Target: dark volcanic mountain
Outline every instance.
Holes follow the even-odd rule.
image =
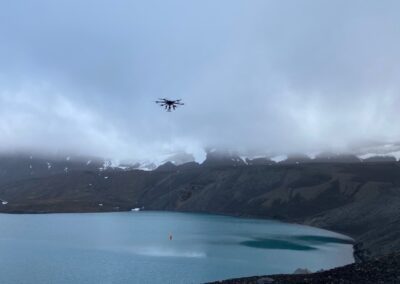
[[[40,156],[24,154],[0,154],[0,185],[9,182],[33,178],[44,177],[56,174],[65,173],[72,171],[82,171],[86,170],[93,171],[98,171],[104,164],[104,160],[98,158],[65,156]]]
[[[24,174],[16,177],[20,170],[16,167],[12,180],[5,174],[0,179],[0,199],[9,203],[0,205],[0,212],[90,212],[128,210],[138,207],[151,210],[166,210],[189,211],[272,218],[292,222],[298,222],[338,231],[354,237],[358,243],[356,257],[366,257],[366,249],[373,255],[384,254],[400,249],[400,162],[356,163],[338,163],[251,164],[225,158],[215,159],[201,165],[190,163],[177,166],[169,163],[154,171],[130,170],[126,171],[90,169],[84,168],[64,172],[61,165],[59,171],[48,175],[42,174],[31,177],[23,166]]]

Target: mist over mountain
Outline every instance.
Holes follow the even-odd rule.
[[[291,153],[269,154],[266,151],[263,155],[247,156],[242,153],[213,149],[208,149],[204,150],[206,156],[201,160],[196,160],[196,157],[188,153],[183,152],[179,152],[168,155],[161,156],[154,159],[149,158],[141,160],[135,159],[120,160],[101,157],[78,155],[50,154],[22,152],[6,153],[0,154],[0,185],[9,183],[18,180],[45,177],[51,175],[63,174],[67,175],[71,172],[87,171],[94,172],[112,171],[112,172],[137,170],[148,171],[175,171],[179,168],[186,169],[214,167],[236,167],[259,166],[288,165],[313,164],[336,164],[383,163],[400,161],[400,144],[386,144],[373,147],[362,148],[355,152],[341,152],[299,153],[295,154]]]
[[[0,49],[0,152],[36,152],[52,154],[96,156],[120,160],[161,160],[175,153],[188,153],[201,163],[206,157],[205,149],[215,148],[248,156],[330,152],[357,152],[361,148],[400,142],[400,129],[397,125],[400,102],[400,56],[399,1],[393,1],[221,1],[141,1],[117,1],[110,5],[108,1],[59,1],[41,0],[34,3],[0,2],[0,34],[2,42]],[[182,98],[186,105],[168,114],[153,101],[160,97]]]

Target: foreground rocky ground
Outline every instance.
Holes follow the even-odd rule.
[[[253,277],[244,278],[213,282],[213,284],[221,283],[226,284],[262,284],[266,283],[281,284],[289,284],[294,283],[298,284],[302,283],[317,284],[342,284],[351,283],[376,284],[380,283],[391,284],[400,283],[400,254],[392,254],[387,256],[381,257],[361,263],[357,263],[322,272],[309,274],[283,275],[276,275]]]

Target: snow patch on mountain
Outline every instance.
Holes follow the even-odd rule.
[[[319,152],[308,152],[310,153],[306,153],[306,157],[307,156],[312,160],[316,159],[316,157],[321,153]]]
[[[287,160],[288,156],[286,155],[277,155],[279,156],[274,156],[270,158],[273,161],[277,163]]]
[[[357,156],[361,159],[368,159],[374,157],[394,157],[398,162],[400,159],[400,144],[398,143],[389,143],[391,144],[387,144],[381,145],[368,147],[360,150],[360,152]]]
[[[359,158],[363,160],[375,157],[393,157],[398,161],[400,161],[400,151],[395,151],[397,152],[389,152],[384,154],[378,153],[368,153],[361,155],[358,156]]]

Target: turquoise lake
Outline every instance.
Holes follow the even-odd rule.
[[[313,271],[345,265],[353,262],[352,249],[349,238],[336,233],[311,227],[265,220],[239,218],[201,214],[144,211],[140,212],[61,214],[24,214],[18,215],[0,214],[0,283],[42,283],[89,283],[200,283],[238,277],[282,273],[291,273],[298,268],[306,268]]]

